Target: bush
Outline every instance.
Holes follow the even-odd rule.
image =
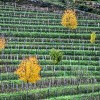
[[[51,49],[50,53],[51,59],[52,59],[54,64],[58,64],[62,59],[63,55],[63,52],[59,50],[53,49]]]

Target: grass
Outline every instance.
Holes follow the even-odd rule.
[[[86,60],[95,61],[99,60],[99,56],[91,56],[93,57],[89,56],[85,56],[81,55],[75,56],[71,55],[67,55],[67,58],[66,55],[65,56],[64,54],[63,59],[70,60],[70,59],[73,60]],[[14,54],[11,55],[5,54],[5,56],[0,56],[0,59],[3,59],[1,58],[5,59],[9,58],[7,59],[13,59],[18,57],[19,60],[22,60],[23,58],[21,54],[16,54],[18,55]],[[39,53],[37,58],[40,60],[44,59],[49,60],[50,60],[50,56],[48,55],[44,55],[40,54],[39,56]],[[27,57],[28,55],[29,54],[24,54],[23,56]],[[27,47],[27,49],[28,49],[28,48]],[[69,58],[69,56],[70,56],[70,57]]]
[[[75,95],[69,96],[71,95],[67,96],[62,96],[50,98],[47,100],[63,100],[61,99],[65,100],[67,99],[70,100],[74,100],[74,99],[78,100],[82,100],[83,98],[89,100],[87,99],[97,98],[95,97],[99,98],[100,92],[94,92],[96,93],[91,93],[83,94]]]
[[[37,11],[20,11],[22,10],[18,11],[12,9],[11,11],[11,8],[8,12],[7,9],[2,9],[1,7],[0,11],[4,13],[3,14],[9,13],[8,14],[14,13],[17,14],[30,14],[41,15],[52,16],[56,15],[57,16],[62,14],[58,13],[58,14],[50,12],[50,15],[49,12]]]
[[[25,28],[30,27],[39,28],[37,27],[41,28],[45,28],[43,27],[48,28],[60,28],[64,29],[64,27],[63,26],[59,26],[55,25],[57,26],[53,25],[26,25],[20,24],[22,25],[18,24],[13,24],[15,25],[11,24],[0,24],[1,28],[3,26],[7,26],[11,27],[9,26],[15,27],[13,26],[20,27],[27,27]],[[84,28],[82,29],[86,28],[85,29],[88,27],[84,26],[78,26],[78,28]],[[94,28],[94,27],[91,26],[91,28],[89,25],[88,29],[90,29]],[[95,27],[95,29],[95,30],[98,29],[99,29],[99,27]]]
[[[64,30],[63,32],[62,30],[63,34],[60,32],[53,32],[55,33],[51,32],[46,32],[48,31],[44,32],[40,32],[42,31],[36,32],[31,31],[33,32],[31,32],[27,31],[29,32],[19,31],[21,32],[17,31],[19,32],[15,31],[11,31],[7,30],[9,31],[5,30],[1,30],[3,31],[0,31],[1,34],[5,33],[5,36],[22,37],[24,38],[28,37],[31,38],[29,37],[34,38],[58,38],[62,39],[60,38],[67,39],[65,38],[70,39],[79,39],[81,41],[82,38],[82,41],[86,39],[88,39],[89,41],[90,37],[90,32],[85,34],[72,32],[68,33],[70,32],[67,32],[67,29],[65,34]],[[98,33],[97,35],[97,40],[99,40],[100,39],[100,35]],[[92,45],[97,45],[97,46],[100,44],[94,44]],[[86,43],[85,45],[87,45]]]
[[[75,94],[73,95],[77,94],[77,86],[73,85],[75,86],[69,86],[65,87],[67,86],[63,87],[64,86],[58,87],[51,87],[50,89],[48,88],[44,88],[40,90],[38,89],[34,90],[30,90],[29,95],[31,95],[31,99],[33,96],[33,98],[37,98],[40,99],[41,98],[42,99],[50,97],[55,97],[55,93],[57,93],[57,96],[61,96],[62,95],[62,91],[64,91],[64,95],[67,95],[65,94],[70,95],[68,94],[72,95]],[[92,88],[90,87],[94,86],[95,90],[95,92],[99,92],[100,84],[94,84],[96,85],[92,84],[87,84],[85,85],[80,85],[79,88],[80,94],[83,93],[88,93],[86,92],[91,93],[92,92]],[[7,93],[0,94],[1,99],[3,97],[9,98],[11,96],[14,98],[16,98],[17,95],[17,99],[21,97],[18,96],[25,96],[26,92],[26,91],[21,92],[23,91],[18,91],[20,92],[11,93],[13,94]],[[49,97],[48,94],[48,89],[49,91]],[[86,88],[88,87],[88,92]],[[34,94],[39,94],[37,96]],[[58,91],[58,93],[56,92],[54,91]],[[73,92],[70,91],[74,90],[73,91]],[[13,98],[12,100],[14,100]]]
[[[12,51],[12,54],[20,53],[18,54],[22,53],[23,55],[25,53],[26,54],[30,53],[31,54],[37,54],[35,53],[46,55],[44,54],[49,54],[50,49],[47,50],[43,49],[39,50],[33,49],[34,50],[20,49],[15,50],[17,49],[7,49],[3,50],[4,53],[7,54],[11,54]],[[95,52],[94,50],[91,50],[91,52],[88,50],[63,50],[65,56],[66,55],[75,55],[73,54],[78,55],[84,55],[82,54],[89,56],[92,54],[92,55],[96,56],[100,54],[100,52],[99,51]],[[0,52],[2,53],[2,51]]]
[[[83,77],[86,77],[86,75],[84,75],[88,73],[89,75],[87,77],[92,77],[96,78],[96,75],[98,79],[99,77],[99,79],[98,82],[100,79],[99,75],[100,77],[100,75],[99,71],[91,71],[87,70],[89,71],[85,70],[83,70],[87,72],[86,73],[80,72],[80,69],[79,71],[78,69],[79,72],[75,71],[77,70],[74,71],[67,71],[63,70],[65,71],[41,71],[41,75],[43,78],[46,77],[52,77],[50,78],[55,77],[60,77],[60,76],[64,77],[69,76],[71,78],[70,76],[77,76],[81,73],[83,73]],[[8,72],[6,73],[1,73],[1,75],[0,76],[2,81],[7,80],[13,80],[18,79],[17,75],[16,75],[12,72]]]
[[[79,65],[62,65],[62,64],[59,64],[59,65],[43,65],[43,66],[41,66],[43,71],[48,71],[49,70],[49,71],[54,71],[54,68],[56,71],[60,71],[61,69],[63,72],[64,70],[71,71],[71,70],[78,70],[78,69],[81,69],[81,70],[88,70],[88,71],[100,71],[100,67],[99,66],[91,66],[91,65],[85,66],[85,65],[80,65],[80,66]],[[12,69],[16,69],[17,68],[17,65],[15,66],[14,64],[10,65],[9,64],[6,67],[10,69],[12,68]],[[5,66],[0,65],[1,73],[3,69],[6,69]],[[13,68],[12,67],[13,67]]]
[[[29,20],[34,21],[47,21],[48,20],[57,22],[58,20],[58,22],[62,20],[58,18],[59,19],[53,18],[55,19],[50,19],[52,18],[48,19],[42,18],[41,20],[37,18],[38,19],[34,18],[29,19],[31,18],[25,18],[21,17],[23,18],[15,17],[9,17],[11,16],[7,17],[0,16],[1,21],[6,19],[10,19],[5,21],[16,21],[14,22],[20,21],[24,21],[22,20],[27,21],[31,21]],[[99,19],[95,20],[89,19],[85,20],[87,19],[79,19],[78,22],[83,22],[81,23],[88,22],[100,22],[100,20]],[[58,14],[57,13],[57,15],[58,15]],[[60,14],[60,16],[61,16],[61,15]],[[48,17],[49,17],[49,16],[48,15]]]

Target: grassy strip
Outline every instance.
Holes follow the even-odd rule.
[[[74,81],[76,80],[78,81],[77,79],[79,79],[80,78],[74,75],[74,76],[72,75],[71,76],[56,76],[56,77],[55,76],[52,76],[52,77],[42,77],[42,79],[35,84],[41,83],[41,82],[47,82],[51,80],[58,80],[58,81],[61,80],[64,81],[64,80],[69,80],[70,81],[72,80],[72,81],[74,80]],[[15,80],[13,79],[12,80],[3,80],[3,81],[0,81],[0,86],[2,83],[3,82],[3,84],[11,84],[11,83],[18,84],[20,85],[23,81],[16,79]],[[86,79],[92,79],[92,78],[96,79],[97,81],[100,82],[100,76],[84,76]],[[49,80],[47,81],[47,80]],[[81,84],[83,84],[81,83]],[[9,73],[10,74],[10,73]],[[42,84],[41,85],[42,85]]]
[[[62,60],[62,63],[61,61],[62,65],[84,65],[89,66],[87,65],[99,66],[99,61],[93,61],[89,60],[91,61],[85,60]],[[9,59],[11,60],[7,59],[1,59],[0,62],[0,64],[6,64],[4,63],[9,64],[18,64],[22,61],[20,60],[13,60]],[[40,65],[54,65],[52,61],[53,60],[39,60]]]
[[[63,58],[63,60],[68,59],[66,60],[71,60],[69,59],[74,60],[85,60],[95,61],[99,61],[99,55],[97,56],[89,56],[77,55],[79,56],[71,55],[64,55]],[[13,59],[17,60],[17,56],[19,60],[22,60],[23,58],[24,57],[20,54],[16,54],[18,55],[14,54],[9,55],[11,54],[6,54],[2,56],[1,54],[0,59]],[[47,59],[45,60],[50,60],[50,55],[38,55],[38,59],[40,60]],[[26,57],[28,57],[28,53],[27,55],[23,55]],[[27,49],[29,49],[28,47]],[[67,57],[66,58],[66,56],[67,56]],[[16,57],[16,58],[15,59],[15,57]],[[92,60],[90,60],[90,59],[91,59]]]
[[[36,15],[42,15],[43,16],[43,15],[45,16],[46,15],[46,16],[49,15],[49,16],[57,16],[58,17],[58,16],[62,16],[62,13],[58,13],[56,14],[56,13],[49,12],[49,13],[48,12],[42,12],[42,11],[24,11],[24,10],[19,10],[18,12],[17,9],[14,10],[13,9],[10,9],[8,8],[8,9],[5,9],[5,8],[1,8],[2,13],[9,13],[11,14],[15,12],[16,14],[30,14],[31,15],[31,14],[34,14],[35,15],[36,14]],[[19,7],[18,7],[19,8]],[[9,9],[9,10],[8,9]],[[79,16],[79,15],[78,15]]]
[[[38,20],[45,21],[49,21],[47,20],[52,21],[61,21],[61,19],[55,19],[57,18],[52,19],[48,19],[42,18],[43,19],[30,18],[24,18],[14,17],[16,18],[12,17],[8,16],[10,17],[4,17],[0,16],[1,21],[2,20],[6,20],[7,18],[9,22],[9,20],[12,21],[10,20],[19,21],[21,20],[22,22],[22,20],[27,21],[31,21],[29,20],[34,21],[40,21]],[[96,20],[99,21],[100,21],[100,20]],[[81,19],[80,21],[82,21]],[[48,16],[49,16],[49,15],[48,14]]]
[[[58,37],[60,38],[52,38],[52,39],[48,37],[44,38],[43,37],[39,37],[35,38],[36,37],[31,38],[33,37],[26,37],[28,38],[23,37],[25,38],[21,37],[20,38],[16,37],[12,36],[14,37],[9,36],[11,37],[6,37],[6,38],[8,41],[9,44],[9,39],[11,39],[10,43],[11,42],[18,42],[16,41],[21,42],[25,42],[26,40],[26,43],[29,42],[34,42],[32,41],[37,42],[43,42],[41,43],[46,42],[51,42],[56,43],[54,42],[68,43],[84,43],[85,44],[90,43],[90,42],[89,38],[88,40],[85,39],[81,41],[80,39],[75,39],[77,38],[73,39],[75,38],[71,39],[71,37],[69,40],[68,36],[66,39],[62,38]],[[99,40],[96,39],[96,45],[98,43],[99,46]],[[79,46],[75,46],[75,48],[77,47]],[[49,32],[48,36],[50,34]],[[65,47],[67,46],[62,46]],[[39,44],[38,46],[40,46]],[[24,34],[24,33],[23,32],[23,34]],[[73,33],[72,32],[72,34],[73,34]],[[97,36],[98,36],[98,35],[97,34]],[[69,37],[70,37],[70,36],[69,35]],[[13,46],[13,45],[12,44],[12,46]],[[19,46],[20,46],[20,45],[19,44]],[[22,45],[21,44],[21,46],[22,46]],[[30,45],[28,45],[28,46],[29,46]],[[37,46],[37,45],[36,44],[36,46]],[[44,44],[44,46],[45,46],[45,45]],[[74,46],[73,45],[73,47],[74,47]],[[27,46],[27,45],[26,45],[26,46]]]
[[[29,25],[17,24],[0,24],[1,28],[3,26],[7,26],[11,27],[9,26],[14,27],[28,27],[39,28],[37,27],[41,28],[45,28],[43,27],[48,28],[57,28],[66,29],[61,25],[62,26],[54,25]],[[90,29],[94,29],[94,27],[90,26],[92,27],[88,26],[90,27],[82,26],[78,26],[78,28],[83,28],[84,30],[84,28],[88,29],[86,28]],[[95,27],[95,29],[99,29],[99,27]]]
[[[46,16],[40,16],[32,14],[33,15],[25,15],[27,14],[23,15],[25,14],[21,15],[23,14],[17,15],[16,13],[14,14],[15,13],[11,14],[8,13],[8,15],[2,13],[2,15],[0,16],[5,17],[10,17],[8,16],[15,18],[19,18],[17,17],[22,18],[23,17],[24,18],[28,18],[33,19],[31,18],[44,19],[57,19],[61,20],[61,17],[55,16],[48,16],[50,15]],[[99,20],[99,19],[98,18],[98,20]]]
[[[2,35],[2,32],[5,36],[9,36],[10,34],[10,36],[19,37],[29,37],[33,38],[31,37],[38,38],[36,37],[41,38],[60,38],[58,37],[66,39],[67,37],[67,39],[69,38],[72,39],[70,38],[76,39],[74,38],[78,39],[88,39],[89,41],[90,37],[90,34],[81,34],[83,33],[79,34],[80,33],[76,34],[75,33],[65,34],[64,32],[64,34],[60,32],[56,33],[58,32],[54,33],[50,32],[23,32],[9,31],[2,31],[0,32]],[[100,35],[98,33],[97,35],[97,40],[99,40],[100,39]],[[68,33],[69,33],[69,32],[68,31]],[[81,41],[82,40],[80,40],[80,41]],[[95,45],[95,44],[94,43],[94,45]],[[98,45],[98,44],[97,43],[97,45]]]
[[[29,88],[27,89],[32,89],[36,88],[34,89],[49,87],[50,86],[52,87],[56,86],[54,87],[61,86],[65,86],[66,84],[69,85],[76,85],[78,81],[78,78],[73,76],[69,76],[63,77],[59,76],[61,77],[56,76],[58,77],[47,77],[49,78],[45,77],[47,78],[43,78],[39,81],[33,85],[32,84],[30,85],[29,83]],[[8,91],[11,92],[15,90],[16,92],[16,85],[18,85],[19,90],[18,91],[22,90],[21,87],[22,89],[22,83],[23,85],[24,88],[26,86],[26,83],[22,81],[18,80],[5,80],[3,81],[0,82],[0,87],[1,89],[3,85],[3,90],[0,90],[0,93],[3,93]],[[84,83],[80,83],[80,84],[84,84],[87,82],[82,82]],[[9,85],[9,88],[5,87],[8,85]],[[12,83],[14,86],[15,87],[12,87]],[[24,91],[26,89],[23,88]],[[35,88],[34,86],[35,84]],[[90,79],[89,80],[90,82]]]
[[[82,43],[84,42],[85,43],[90,43],[90,42],[89,38],[88,40],[82,40],[82,41],[79,39],[73,39],[69,38],[71,39],[67,38],[66,39],[62,38],[58,37],[60,38],[54,38],[50,39],[49,37],[45,38],[39,37],[35,38],[29,37],[24,38],[26,37],[19,37],[21,38],[16,37],[12,37],[10,36],[5,38],[9,40],[10,39],[14,41],[15,42],[16,41],[21,42],[25,42],[25,41],[29,42],[33,42],[33,40],[36,42],[59,42],[59,41],[63,43],[63,42],[66,43],[66,42],[69,43],[73,43],[71,42],[77,43],[75,42]],[[96,42],[98,42],[100,41],[96,39]],[[75,33],[70,33],[73,34]],[[73,35],[68,35],[71,36]],[[23,34],[25,34],[24,32]],[[45,32],[44,34],[46,34]],[[50,34],[49,32],[48,34]],[[36,34],[36,33],[35,32],[35,34]],[[38,34],[38,33],[37,32],[37,34]],[[40,32],[40,34],[41,34],[41,33]],[[59,35],[60,35],[60,34],[59,33]],[[62,34],[61,35],[62,37]],[[64,34],[63,33],[63,35],[64,35]],[[98,34],[97,35],[98,37]]]
[[[61,20],[61,16],[55,16],[57,15],[51,16],[49,15],[51,14],[46,15],[42,16],[44,15],[32,14],[28,15],[30,14],[19,14],[19,15],[15,13],[16,14],[12,13],[14,14],[8,13],[7,14],[7,15],[3,13],[2,12],[1,17],[10,17],[8,16],[15,18],[23,18],[21,17],[29,19],[29,18],[33,19],[31,18],[44,19],[53,19],[58,20],[56,19]],[[89,19],[85,18],[87,19],[84,18],[86,17],[85,15],[83,19],[81,16],[76,17],[79,19],[77,20],[84,20],[88,19],[86,20],[89,21],[90,19],[96,21],[100,19],[98,18],[94,18],[96,19],[87,18]]]
[[[43,54],[43,55],[47,54],[45,55],[49,54],[50,50],[51,49],[45,50],[47,49],[40,49],[42,50],[38,49],[40,50],[34,49],[29,49],[31,50],[23,49],[16,49],[18,50],[14,49],[12,49],[8,48],[10,49],[5,49],[3,50],[4,54]],[[92,50],[91,51],[87,50],[62,50],[64,53],[64,55],[81,55],[86,56],[84,55],[88,56],[92,55],[93,56],[99,56],[100,55],[100,51],[96,51]],[[1,54],[3,52],[1,51],[0,51]]]
[[[58,26],[62,26],[61,25],[60,21],[56,21],[54,22],[49,20],[48,22],[48,20],[46,21],[38,20],[38,22],[36,21],[32,21],[30,22],[26,21],[26,22],[23,20],[19,21],[4,21],[0,23],[3,24],[16,24],[23,25],[27,25],[27,24],[32,27],[31,25],[36,25],[36,26],[40,25],[49,26],[47,25],[51,25],[55,26],[53,25],[57,26],[60,25]],[[79,28],[82,27],[96,27],[97,28],[99,26],[93,25],[94,23],[90,23],[92,22],[88,23],[88,26],[86,23],[82,23],[85,25],[83,25],[80,23],[78,23]],[[99,22],[96,23],[94,24],[99,24],[97,23]],[[64,27],[63,26],[63,28],[64,28]],[[59,27],[58,27],[58,28],[59,28]]]
[[[44,19],[57,19],[61,20],[61,16],[49,16],[49,14],[44,16],[43,16],[36,14],[37,15],[31,14],[33,15],[29,14],[31,15],[27,14],[19,14],[19,15],[15,13],[14,15],[14,13],[12,14],[9,13],[7,14],[2,13],[1,17],[10,17],[8,16],[15,18],[23,18],[21,17],[25,18],[29,18],[33,19],[31,18]],[[78,20],[85,20],[85,15],[83,19],[81,16],[78,16]],[[100,19],[98,18],[94,18],[96,19],[87,18],[89,19],[86,18],[87,20],[92,19],[90,20],[95,20],[95,21]]]
[[[99,47],[100,44],[98,43],[97,42],[99,42],[99,40],[97,40],[97,42],[92,44],[88,40],[84,40],[84,42],[83,41],[80,42],[80,40],[79,41],[69,41],[69,42],[67,41],[66,42],[62,42],[62,41],[56,41],[56,38],[55,38],[55,41],[52,41],[50,42],[50,41],[42,41],[42,40],[41,41],[36,40],[36,37],[33,38],[33,40],[31,41],[32,40],[28,41],[27,39],[26,42],[25,41],[22,41],[20,39],[15,41],[15,40],[14,41],[12,40],[12,41],[8,41],[7,44],[14,46],[15,45],[15,43],[20,46],[22,44],[24,43],[27,46],[28,45],[34,44],[35,46],[41,46],[42,44],[44,47],[45,45],[51,45],[52,44],[52,45],[57,45],[58,44],[58,45],[61,45],[61,44],[64,45],[63,47],[68,46],[68,47],[70,46],[74,48],[81,46],[82,48],[83,46],[90,46],[91,48],[94,48],[94,46],[97,46],[97,49]],[[87,41],[87,43],[85,43],[85,41]],[[35,42],[34,42],[34,39],[35,39]],[[35,45],[35,44],[38,44],[38,45]],[[66,37],[68,39],[68,37]],[[86,47],[89,48],[89,47]],[[52,39],[53,39],[53,38]],[[71,46],[72,45],[72,46]],[[84,47],[85,48],[85,47]],[[96,48],[96,47],[95,47]]]
[[[21,41],[21,40],[19,41],[25,43],[25,44],[22,45],[22,44],[18,42],[17,42],[15,46],[14,42],[15,44],[15,41],[9,43],[9,41],[7,45],[6,44],[6,49],[11,49],[9,48],[13,49],[17,48],[15,49],[24,49],[22,48],[27,49],[32,49],[30,50],[34,49],[38,49],[36,50],[40,49],[44,49],[48,50],[53,48],[58,49],[59,48],[61,50],[66,50],[64,49],[69,50],[70,49],[71,50],[72,48],[73,52],[75,50],[85,50],[83,51],[88,50],[92,49],[90,50],[92,51],[97,51],[98,50],[99,51],[100,50],[99,45],[98,43],[98,46],[94,46],[90,45],[90,47],[86,46],[82,47],[84,46],[83,45],[79,46],[81,45],[76,46],[78,45],[70,46],[71,43],[67,43],[69,42],[67,41],[66,40],[66,45],[61,45],[61,44],[56,46],[56,47],[53,45],[49,44],[49,46],[47,45],[42,44],[46,42],[42,42],[42,40],[40,41],[36,40],[35,43],[39,42],[38,43],[38,45],[33,44],[35,45],[33,46],[32,47],[33,43],[32,44],[27,44],[29,42],[30,43],[31,41],[32,40],[28,41],[27,42],[26,44],[24,41],[25,40]],[[55,41],[54,44],[57,43],[61,42],[60,41],[56,42],[58,41]],[[79,43],[80,42],[74,41],[74,45],[75,43]],[[49,43],[51,42],[47,41],[45,41]],[[65,42],[62,42],[62,44],[65,43]],[[84,44],[86,45],[86,43]],[[97,41],[96,42],[97,44]],[[99,41],[98,42],[99,44]]]
[[[69,42],[71,43],[65,43],[58,41],[60,42],[15,42],[13,41],[11,42],[12,41],[8,42],[8,45],[13,45],[17,44],[18,45],[22,45],[24,43],[26,45],[45,45],[43,46],[47,45],[51,45],[53,47],[55,45],[60,46],[58,45],[62,45],[67,46],[67,47],[73,45],[71,46],[75,48],[77,46],[81,46],[80,50],[82,48],[83,49],[83,45],[85,49],[85,46],[90,46],[87,48],[91,48],[89,47],[94,48],[94,46],[100,47],[98,46],[100,46],[100,44],[97,44],[93,43],[95,44],[87,43],[81,43],[77,42],[79,43],[75,42],[77,43],[71,42],[73,43]],[[92,48],[91,51],[93,51]],[[95,48],[96,48],[97,47],[95,47]],[[41,50],[42,50],[42,49],[41,48]],[[83,50],[83,51],[84,51],[85,50]]]
[[[56,71],[61,71],[62,70],[63,71],[63,70],[66,70],[66,71],[71,71],[71,70],[78,70],[78,69],[81,69],[81,70],[89,70],[89,71],[100,71],[100,67],[99,66],[94,66],[92,65],[90,66],[89,64],[88,66],[82,65],[79,66],[79,65],[63,65],[63,64],[61,65],[59,64],[59,65],[43,65],[41,66],[43,71],[54,71],[54,68]],[[12,64],[12,65],[10,65],[8,64],[8,65],[6,65],[6,67],[10,69],[12,68],[12,69],[16,69],[18,65],[14,65]],[[5,66],[0,65],[0,69],[2,70],[2,69],[5,69]],[[1,71],[2,72],[2,71]]]
[[[55,77],[58,77],[59,76],[59,77],[62,76],[65,77],[65,76],[76,76],[82,73],[82,72],[78,72],[78,71],[41,71],[41,77],[54,77],[55,76]],[[1,77],[1,79],[3,81],[3,80],[15,80],[15,79],[18,79],[18,76],[15,74],[14,73],[8,72],[7,73],[1,73],[0,77]],[[88,71],[87,73],[85,69],[85,72],[83,73],[83,76],[84,74],[89,74],[91,77],[93,76],[94,77],[100,75],[99,71]],[[100,76],[99,79],[100,79]],[[85,72],[86,72],[86,73]]]
[[[58,14],[50,12],[48,13],[49,12],[36,11],[20,11],[22,10],[16,11],[16,8],[15,10],[11,9],[9,10],[5,9],[5,10],[1,8],[1,10],[0,8],[1,13],[10,13],[23,14],[31,14],[35,15],[33,14],[40,15],[44,15],[49,16],[47,15],[52,16],[61,16],[61,14],[57,13]]]
[[[30,28],[30,27],[28,27],[26,28],[26,27],[24,27],[22,28],[20,27],[19,28],[15,26],[13,28],[9,28],[9,29],[7,28],[8,26],[6,28],[4,28],[5,26],[3,26],[2,31],[5,31],[6,30],[6,31],[12,31],[15,32],[16,31],[17,33],[19,33],[19,32],[30,32],[30,34],[28,34],[29,36],[28,37],[31,35],[31,32],[38,32],[38,33],[45,32],[45,33],[51,33],[52,32],[52,33],[55,33],[55,32],[59,34],[60,33],[62,32],[64,34],[68,33],[69,34],[69,38],[70,38],[70,33],[71,33],[71,31],[69,32],[69,29],[65,28],[63,30],[62,28],[49,28],[48,26],[47,28],[44,27],[44,28],[41,29],[40,27],[32,28],[32,27]],[[76,39],[86,39],[87,38],[87,39],[90,39],[90,34],[89,37],[86,37],[86,34],[83,33],[87,33],[87,32],[90,33],[90,29],[87,28],[87,29],[81,29],[81,33],[82,33],[80,36],[77,37],[81,37]],[[77,30],[77,32],[72,30],[72,33],[74,33],[74,35],[77,35],[78,33],[80,33],[80,30]],[[51,35],[49,34],[49,37],[50,37],[52,38]],[[91,31],[94,31],[94,29],[93,30],[91,29]],[[100,38],[100,37],[97,37],[97,39]],[[96,30],[95,31],[98,31],[98,29]],[[23,35],[19,36],[22,37]],[[12,33],[10,33],[10,36]],[[85,35],[85,36],[83,36],[83,34]],[[5,33],[6,35],[7,33]],[[66,37],[63,37],[66,38]],[[86,38],[83,37],[86,37]],[[19,35],[19,34],[18,34]],[[99,34],[98,34],[99,35]],[[42,36],[43,37],[43,36]]]
[[[30,100],[31,97],[31,99],[34,98],[35,100],[40,99],[45,99],[49,97],[52,97],[64,95],[73,95],[74,94],[75,95],[79,93],[81,94],[86,93],[91,93],[93,90],[92,86],[93,88],[94,86],[94,92],[98,92],[100,89],[100,84],[86,84],[84,85],[80,85],[78,89],[77,90],[77,86],[73,85],[75,86],[64,86],[66,87],[63,86],[59,87],[45,88],[44,88],[40,90],[41,89],[34,90],[30,90],[28,100]],[[0,98],[1,100],[5,97],[6,98],[10,98],[10,99],[11,100],[16,100],[17,97],[17,100],[20,100],[20,96],[24,97],[23,98],[22,100],[25,100],[26,94],[25,96],[26,92],[27,91],[19,91],[21,92],[10,93],[6,93],[0,94]],[[9,97],[13,97],[11,98]]]
[[[95,99],[96,97],[100,96],[100,92],[95,92],[95,93],[79,94],[79,95],[59,96],[59,97],[53,97],[53,98],[50,98],[48,100],[81,100],[84,99],[84,100],[90,100],[91,99],[92,100],[93,99],[94,100],[95,99],[95,100],[97,100],[97,99]],[[94,98],[94,99],[93,98]]]
[[[51,77],[46,78],[48,77],[42,77],[42,79],[38,82],[43,81],[51,80],[56,79],[54,80],[58,79],[56,80],[63,79],[76,79],[78,77],[74,76],[56,76],[58,77],[53,76]],[[0,81],[0,85],[1,84],[3,83],[1,82],[6,83],[8,84],[8,83],[21,84],[23,81],[16,79],[14,80],[6,80]],[[3,72],[3,74],[4,74],[4,73]],[[10,73],[9,72],[9,74],[10,74]],[[11,72],[11,74],[12,74],[12,73]],[[86,77],[87,77],[87,76],[86,75]],[[99,77],[99,76],[98,75],[98,77]]]
[[[21,31],[23,32],[9,31],[0,31],[1,35],[3,32],[3,34],[9,36],[7,35],[18,37],[31,37],[32,39],[32,37],[36,38],[34,37],[38,38],[36,37],[40,38],[38,37],[45,38],[60,38],[58,37],[66,39],[67,38],[71,38],[69,39],[73,38],[82,39],[80,38],[86,39],[90,39],[90,31],[88,35],[87,33],[85,34],[80,33],[76,34],[72,32],[71,31],[69,35],[69,31],[67,34],[59,32],[51,33],[53,32],[25,32]],[[100,39],[100,35],[98,33],[97,35],[97,39]]]
[[[56,87],[61,86],[59,87],[67,85],[68,86],[72,86],[77,85],[78,87],[78,82],[79,82],[79,87],[81,85],[90,84],[99,84],[100,80],[100,76],[99,78],[99,82],[97,79],[98,78],[94,78],[98,81],[97,82],[93,82],[91,83],[91,79],[93,78],[92,76],[90,80],[90,77],[86,77],[87,80],[88,78],[88,84],[87,81],[81,82],[78,81],[79,79],[80,78],[73,76],[69,76],[71,77],[53,77],[49,78],[51,77],[45,78],[43,78],[35,84],[33,86],[32,84],[30,85],[29,83],[29,89],[28,87],[29,91],[31,89],[37,89],[46,88],[50,86],[51,87]],[[26,87],[26,83],[19,80],[6,80],[8,81],[5,80],[1,82],[0,83],[0,87],[1,89],[3,85],[3,90],[0,91],[0,93],[7,93],[9,90],[9,94],[11,92],[25,90],[25,88],[22,89],[22,83],[24,87]],[[17,91],[16,86],[18,86],[18,90]],[[12,83],[14,86],[15,87],[12,87]],[[9,85],[9,88],[6,86]],[[34,86],[35,85],[35,88]]]
[[[29,19],[29,21],[25,20],[10,20],[6,21],[5,19],[5,22],[3,18],[3,22],[2,20],[1,24],[5,23],[6,24],[11,24],[9,23],[14,24],[18,24],[25,25],[26,24],[27,25],[28,23],[29,26],[34,24],[37,25],[57,25],[57,26],[62,24],[60,22],[62,21],[58,20],[52,20],[48,19],[44,20],[46,19],[42,20],[43,19],[39,20],[34,20],[30,19],[32,20]],[[90,24],[88,21],[88,26],[87,26],[86,22],[82,21],[84,22],[80,21],[82,22],[78,22],[78,26],[80,27],[81,26],[85,27],[83,26],[89,27],[93,26],[91,27],[98,27],[96,25],[95,26],[93,21],[92,23],[90,20]],[[96,22],[94,23],[97,24],[98,24],[98,22]],[[85,25],[80,24],[82,23]],[[37,21],[38,21],[38,22],[37,23]]]
[[[89,47],[83,46],[85,47],[79,46],[75,46],[71,47],[73,46],[68,46],[69,44],[65,47],[60,44],[60,45],[55,47],[54,45],[46,45],[40,44],[42,45],[36,45],[32,46],[33,44],[28,45],[30,44],[26,45],[28,44],[23,45],[14,43],[17,45],[12,44],[14,45],[10,44],[12,45],[8,44],[10,45],[6,45],[5,49],[9,49],[7,50],[12,49],[18,49],[16,50],[22,49],[20,50],[25,49],[26,50],[27,49],[31,50],[35,49],[36,50],[40,50],[44,49],[49,50],[53,48],[58,49],[58,48],[63,51],[63,50],[67,49],[65,50],[74,50],[72,51],[77,50],[81,50],[85,51],[86,50],[90,50],[92,52],[93,51],[98,52],[100,49],[99,47],[95,47],[95,48],[91,46]],[[88,56],[87,60],[89,58]],[[23,43],[24,43],[24,42],[23,41]],[[91,56],[92,56],[92,55],[91,54]],[[96,56],[95,57],[96,59]],[[77,58],[77,57],[76,56],[76,58]],[[73,59],[73,58],[72,57],[72,59]]]
[[[40,20],[45,21],[49,20],[50,21],[61,21],[61,19],[54,19],[56,18],[52,19],[43,19],[45,18],[41,19],[31,18],[32,19],[28,18],[24,18],[14,17],[16,18],[12,17],[8,17],[10,16],[6,17],[0,16],[0,19],[3,20],[10,19],[7,21],[11,20],[9,21],[17,21],[21,20],[22,22],[22,20],[27,21],[31,21],[29,20],[33,21],[37,21]],[[82,20],[78,19],[78,22],[84,22],[82,23],[87,22],[95,22],[93,23],[98,22],[100,22],[100,20],[99,19],[95,20],[89,19],[87,20],[83,19],[85,20],[80,19]],[[48,16],[48,15],[47,14],[47,16]]]

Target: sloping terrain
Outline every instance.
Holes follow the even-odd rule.
[[[28,8],[26,9],[19,5],[15,6],[8,3],[7,2],[4,6],[1,1],[0,4],[0,36],[2,36],[6,38],[6,45],[5,49],[1,50],[0,53],[0,100],[25,100],[26,96],[26,83],[22,82],[23,81],[18,80],[18,78],[14,73],[14,72],[23,58],[28,57],[26,56],[36,55],[42,68],[41,74],[42,78],[38,83],[34,84],[29,83],[28,89],[30,90],[28,98],[28,100],[38,100],[42,99],[53,100],[63,100],[61,99],[70,100],[100,100],[100,33],[100,16],[94,15],[89,13],[77,11],[77,15],[78,21],[79,24],[77,29],[73,30],[68,29],[63,27],[60,23],[61,21],[62,13],[60,12],[52,13],[54,12],[49,12],[34,10],[32,10]],[[64,54],[62,62],[58,65],[53,64],[49,55],[49,51],[53,48],[63,50]],[[90,42],[90,34],[94,31],[95,31],[97,36],[96,41],[96,43],[92,44]]]

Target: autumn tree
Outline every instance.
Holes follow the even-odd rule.
[[[36,57],[34,56],[27,58],[23,60],[22,61],[19,65],[18,69],[15,71],[15,75],[16,73],[19,77],[19,79],[25,82],[28,82],[35,83],[39,80],[41,79],[40,75],[39,75],[41,68],[39,64],[38,65],[38,61]]]
[[[39,75],[41,68],[39,64],[38,65],[38,61],[36,57],[34,56],[32,56],[23,60],[22,61],[19,65],[18,69],[15,71],[15,75],[16,73],[19,77],[19,79],[27,83],[26,92],[27,90],[26,96],[26,100],[28,100],[28,83],[30,82],[31,83],[35,83],[39,80],[41,79],[40,75]]]
[[[5,47],[6,42],[5,38],[1,37],[0,38],[0,49],[4,49]]]
[[[91,33],[90,41],[91,43],[95,43],[96,37],[96,33],[94,32]]]
[[[76,29],[78,24],[76,16],[75,11],[71,10],[65,10],[64,14],[63,15],[61,20],[61,24],[65,27],[72,29]]]

